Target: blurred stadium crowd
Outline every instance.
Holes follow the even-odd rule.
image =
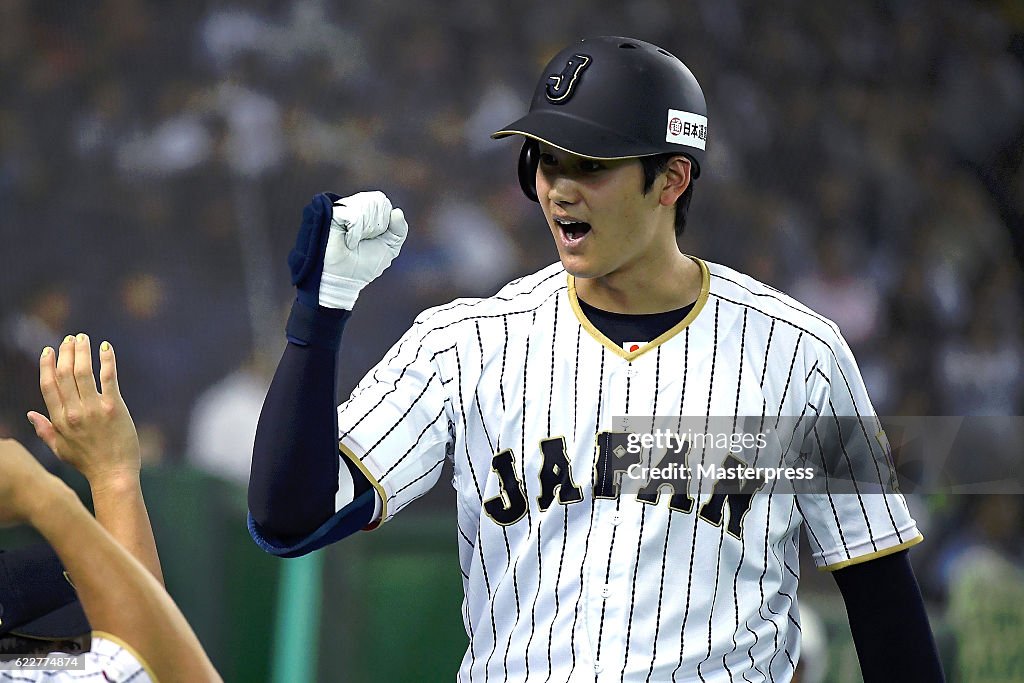
[[[589,0],[500,2],[375,0],[355,3],[285,0],[166,3],[153,0],[104,0],[86,3],[8,0],[0,4],[0,327],[0,433],[34,442],[23,412],[36,407],[36,359],[42,347],[80,329],[116,345],[125,397],[134,412],[150,461],[193,459],[217,472],[244,482],[249,447],[238,436],[252,429],[276,357],[291,296],[285,260],[302,207],[315,192],[383,188],[410,218],[412,233],[401,257],[363,299],[347,335],[343,388],[349,389],[423,308],[460,296],[488,295],[504,282],[556,259],[539,210],[521,196],[514,174],[518,147],[487,135],[524,111],[540,67],[574,36],[626,33],[664,46],[685,61],[704,86],[710,113],[709,160],[697,187],[683,250],[749,273],[836,319],[853,349],[880,415],[1020,415],[1024,396],[1022,355],[1024,216],[1024,5],[1009,1],[911,0],[876,2]],[[1009,535],[1020,538],[1019,517]]]

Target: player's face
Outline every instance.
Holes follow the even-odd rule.
[[[541,143],[536,181],[538,199],[553,236],[562,264],[569,273],[581,278],[599,278],[643,267],[647,259],[675,242],[671,226],[665,227],[665,212],[659,210],[658,192],[642,193],[644,180],[642,167],[638,159],[599,161],[578,156]]]

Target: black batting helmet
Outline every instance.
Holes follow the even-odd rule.
[[[492,134],[495,139],[517,134],[527,138],[519,159],[519,180],[525,194],[535,202],[536,140],[590,159],[607,160],[638,157],[674,152],[688,156],[693,164],[692,177],[699,176],[704,157],[707,134],[706,102],[700,85],[688,68],[676,57],[658,46],[634,38],[605,36],[584,39],[564,49],[549,62],[537,86],[527,115]]]

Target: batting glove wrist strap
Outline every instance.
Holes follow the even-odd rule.
[[[289,341],[302,346],[310,346],[336,351],[340,348],[342,335],[346,323],[351,314],[351,310],[340,310],[309,306],[298,296],[293,304],[286,328],[286,334]]]
[[[319,302],[320,306],[336,309],[346,309],[350,311],[353,307],[361,290],[367,283],[357,279],[343,277],[324,272],[321,278],[319,293]]]

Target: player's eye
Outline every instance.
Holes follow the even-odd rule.
[[[601,163],[595,160],[584,159],[580,162],[579,167],[581,171],[589,173],[595,172],[603,169],[604,167]]]
[[[539,157],[540,164],[544,166],[549,167],[557,165],[557,160],[552,154],[546,153],[542,153]]]

